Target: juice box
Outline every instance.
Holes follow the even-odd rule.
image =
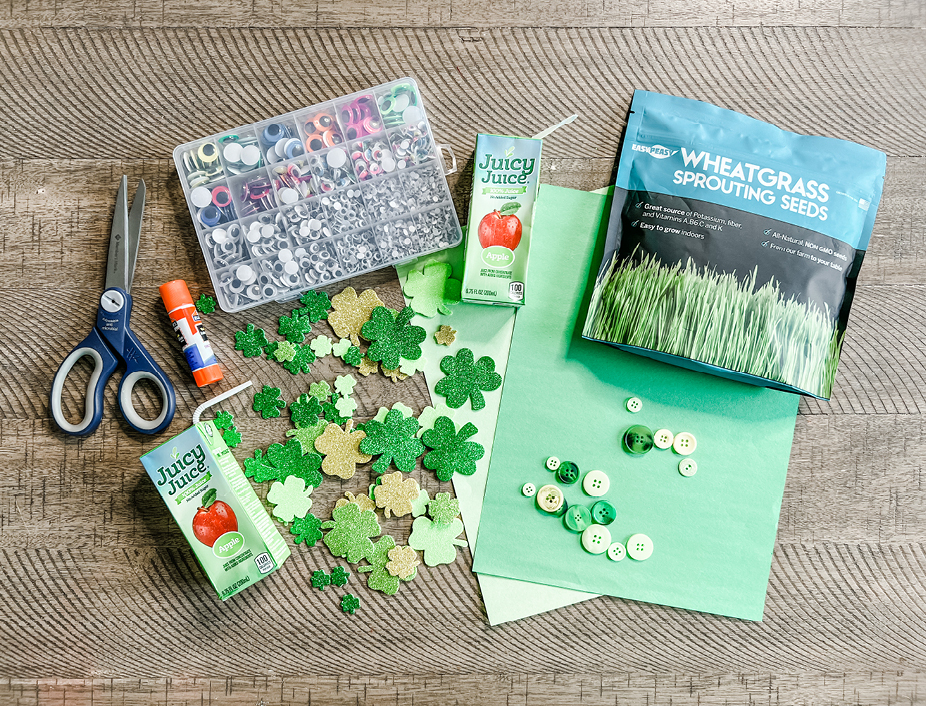
[[[542,139],[479,134],[476,145],[473,187],[470,208],[468,233],[466,242],[462,300],[468,302],[512,306],[525,304],[525,285],[534,208],[539,186],[540,163]]]
[[[290,551],[212,421],[196,424],[145,455],[140,459],[219,597],[225,600],[273,572],[289,557]]]

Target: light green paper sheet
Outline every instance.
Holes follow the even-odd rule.
[[[589,275],[598,271],[609,199],[600,195],[542,185],[531,246],[531,303],[518,311],[507,368],[474,559],[474,572],[761,621],[799,397],[670,366],[580,338],[590,290]],[[539,487],[556,481],[543,462],[550,455],[576,462],[583,471],[602,469],[610,476],[611,488],[604,497],[616,505],[618,518],[609,528],[615,541],[625,542],[634,532],[649,534],[656,548],[651,558],[641,563],[626,557],[621,563],[583,551],[579,536],[568,531],[561,520],[542,513],[519,490],[527,480]],[[681,457],[668,450],[654,449],[643,457],[631,457],[621,449],[621,435],[632,423],[696,435],[698,474],[687,479],[676,470]],[[584,494],[580,483],[563,487],[568,503],[592,505],[595,500]],[[627,412],[625,402],[632,394],[641,398],[645,406],[637,415]]]

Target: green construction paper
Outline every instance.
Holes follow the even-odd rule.
[[[517,312],[474,557],[475,572],[761,621],[799,397],[672,366],[581,339],[581,327],[601,253],[609,200],[604,196],[542,185],[532,235],[530,279],[531,302]],[[609,474],[612,488],[604,497],[617,507],[618,519],[609,526],[613,540],[624,542],[636,532],[652,537],[656,548],[649,560],[615,562],[583,551],[577,537],[519,493],[521,484],[545,479],[544,461],[550,454],[577,462],[582,469],[600,468]],[[670,450],[655,450],[635,458],[620,449],[625,428],[638,423],[692,433],[698,438],[698,475],[686,479],[677,472],[678,456]],[[561,487],[568,502],[590,504],[579,483]],[[573,423],[551,399],[570,399],[569,408],[584,410]],[[625,409],[631,395],[643,399],[644,410],[634,416]]]

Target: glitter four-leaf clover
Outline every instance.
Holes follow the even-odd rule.
[[[294,375],[301,373],[309,373],[311,364],[315,362],[316,356],[310,345],[294,345],[295,353],[292,358],[282,363],[283,367],[288,371]]]
[[[302,343],[305,339],[306,335],[312,331],[311,323],[308,317],[300,316],[294,312],[290,315],[283,315],[279,319],[278,333],[286,338],[289,343]]]
[[[434,421],[434,427],[423,434],[421,438],[425,445],[432,450],[424,456],[423,465],[434,472],[440,481],[449,481],[455,472],[464,475],[473,475],[476,470],[476,461],[484,457],[485,449],[481,444],[466,440],[479,432],[473,423],[465,423],[457,433],[453,420],[446,417],[440,417]]]
[[[211,296],[205,294],[201,294],[195,305],[198,311],[203,314],[211,314],[215,312],[216,306],[216,300]]]
[[[359,446],[361,452],[380,456],[372,465],[373,470],[381,474],[387,471],[390,463],[394,463],[399,470],[408,473],[414,469],[416,460],[425,450],[422,442],[415,437],[419,425],[416,419],[405,417],[400,409],[389,410],[383,422],[371,420],[364,425],[366,437]]]
[[[385,369],[398,369],[401,359],[416,360],[421,357],[422,353],[420,344],[425,340],[427,334],[422,327],[409,324],[415,313],[411,307],[406,307],[394,317],[391,311],[385,307],[378,307],[372,311],[369,321],[364,324],[361,330],[363,337],[372,342],[366,353],[367,357],[375,361],[380,361]]]
[[[373,487],[373,491],[377,507],[384,509],[384,514],[387,519],[392,515],[399,517],[412,513],[415,501],[419,498],[420,487],[414,478],[404,478],[401,472],[397,471],[382,476],[379,483]]]
[[[290,528],[290,532],[294,537],[295,544],[305,543],[306,547],[313,547],[323,536],[321,529],[321,520],[310,513],[307,513],[304,518],[296,518]]]
[[[324,412],[318,399],[308,394],[304,393],[295,401],[291,403],[289,407],[291,420],[295,427],[300,428],[309,427],[315,425]]]
[[[463,348],[454,356],[447,355],[441,360],[440,369],[447,376],[440,380],[435,387],[435,392],[445,397],[450,408],[460,408],[469,398],[473,411],[482,410],[486,405],[482,392],[496,390],[502,385],[502,377],[495,372],[495,364],[492,358],[485,356],[474,362],[474,353],[469,349]]]

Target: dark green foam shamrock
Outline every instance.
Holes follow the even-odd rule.
[[[290,533],[295,536],[294,542],[297,544],[304,542],[307,547],[312,547],[324,536],[320,529],[321,525],[321,520],[310,513],[303,518],[296,518],[290,528]]]
[[[320,569],[313,572],[311,579],[312,586],[322,591],[331,583],[331,577],[324,570]]]
[[[290,404],[290,410],[291,420],[295,427],[300,428],[308,427],[317,424],[319,418],[323,413],[323,409],[317,398],[305,393],[295,401]]]
[[[389,411],[382,423],[372,419],[363,425],[367,437],[360,442],[361,453],[380,456],[372,465],[373,470],[381,474],[387,471],[391,461],[401,471],[408,473],[414,469],[417,458],[424,453],[424,445],[415,435],[419,428],[419,422],[413,417],[406,418],[400,409],[394,409]]]
[[[351,417],[342,416],[336,405],[341,397],[334,392],[331,396],[330,401],[322,402],[321,405],[324,411],[324,417],[326,421],[341,426]]]
[[[279,319],[278,333],[286,338],[290,343],[301,343],[305,340],[305,336],[312,331],[309,317],[298,316],[294,311],[294,314],[281,316]]]
[[[406,307],[394,317],[387,307],[377,307],[371,312],[370,319],[362,327],[361,334],[364,338],[372,342],[366,354],[371,361],[381,361],[386,369],[395,369],[399,367],[401,358],[416,360],[422,356],[420,344],[426,339],[426,332],[422,327],[411,325],[410,321],[415,312],[411,307]]]
[[[222,435],[223,440],[228,447],[233,448],[237,447],[242,442],[242,436],[235,426],[232,426],[223,430]]]
[[[216,308],[216,300],[211,296],[205,294],[201,294],[195,305],[198,311],[203,314],[213,314]]]
[[[279,417],[282,409],[286,407],[286,402],[281,399],[281,389],[264,385],[261,391],[255,393],[252,407],[254,411],[260,412],[262,417],[266,419]]]
[[[291,439],[284,445],[271,443],[264,456],[259,448],[255,450],[254,457],[245,459],[245,475],[260,483],[272,480],[283,481],[290,476],[301,478],[307,486],[318,487],[322,481],[320,470],[322,460],[320,455],[313,452],[304,454],[301,442],[297,439]]]
[[[342,357],[343,362],[354,367],[359,367],[363,356],[359,347],[352,345]]]
[[[350,573],[340,566],[336,566],[332,571],[330,575],[331,581],[331,585],[339,587],[348,584]]]
[[[359,598],[351,594],[345,594],[341,599],[340,604],[342,611],[353,615],[360,606]]]
[[[474,363],[474,354],[470,349],[464,348],[459,350],[455,357],[448,355],[441,360],[440,369],[447,376],[440,380],[435,387],[435,392],[445,397],[450,408],[460,408],[469,398],[473,410],[478,411],[485,407],[485,400],[481,391],[494,391],[502,385],[502,377],[495,372],[495,364],[492,358],[485,356]]]
[[[334,556],[346,558],[348,562],[356,563],[372,554],[374,546],[370,538],[379,536],[381,532],[375,512],[371,510],[361,510],[357,504],[347,503],[342,506],[334,509],[332,516],[333,520],[322,524],[322,529],[329,530],[324,537],[324,542]]]
[[[235,349],[242,351],[244,357],[253,357],[260,356],[263,352],[264,347],[268,345],[269,342],[263,329],[255,328],[254,324],[247,324],[245,331],[239,331],[235,333],[235,338],[236,342]]]
[[[312,291],[307,291],[299,300],[303,307],[296,309],[292,312],[299,316],[306,316],[313,324],[328,317],[328,312],[331,306],[328,294],[324,292]]]
[[[375,543],[373,552],[366,558],[370,565],[359,567],[357,571],[370,574],[367,578],[367,586],[372,590],[380,591],[388,595],[395,595],[399,588],[400,578],[393,576],[384,568],[389,561],[388,552],[396,546],[393,538],[388,535],[384,535]]]
[[[231,412],[221,411],[216,416],[214,423],[216,427],[221,430],[228,429],[234,426],[234,418]]]
[[[464,475],[473,475],[476,470],[475,462],[484,456],[485,450],[481,444],[466,440],[479,431],[472,423],[465,423],[457,434],[453,420],[443,416],[435,420],[433,428],[424,432],[421,439],[430,450],[424,457],[423,463],[426,468],[435,471],[435,475],[442,481],[449,481],[455,472]]]
[[[283,367],[294,375],[301,373],[310,373],[310,364],[315,362],[316,358],[315,354],[309,345],[296,345],[296,352],[292,359],[283,362]]]

